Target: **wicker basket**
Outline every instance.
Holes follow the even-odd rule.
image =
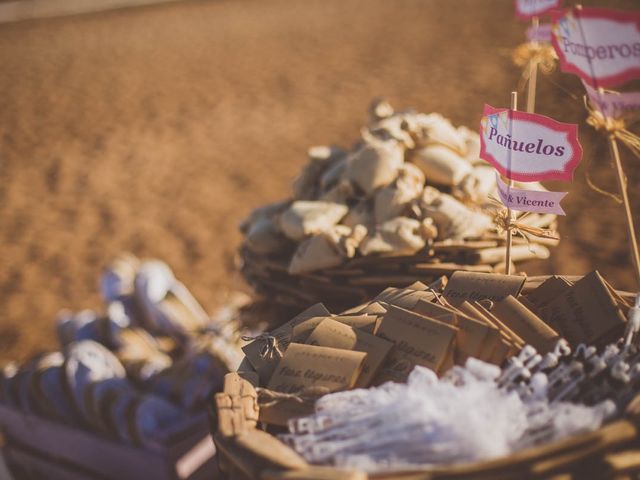
[[[443,275],[447,276],[459,270],[487,273],[499,272],[504,269],[505,243],[503,238],[495,236],[481,240],[458,242],[436,242],[429,249],[410,256],[357,257],[336,268],[321,270],[306,274],[291,275],[288,271],[290,255],[274,256],[260,255],[243,246],[240,251],[242,263],[241,268],[243,275],[256,292],[282,305],[304,308],[320,301],[333,310],[340,310],[368,300],[387,287],[403,287],[417,281],[430,283]],[[549,248],[556,245],[558,240],[536,239],[536,243],[530,243],[516,236],[511,257],[515,263],[538,258],[549,258]]]
[[[640,475],[640,394],[628,404],[624,418],[609,423],[596,431],[520,451],[507,457],[477,463],[434,468],[429,470],[371,475],[372,478],[407,479],[477,479],[574,478],[578,479],[635,478],[634,473]],[[309,465],[294,451],[275,437],[258,428],[259,419],[269,420],[271,433],[281,431],[286,422],[274,422],[273,402],[254,387],[258,384],[256,373],[231,373],[226,376],[223,392],[216,395],[210,409],[211,429],[218,454],[219,468],[229,479],[323,479],[327,478],[368,479],[364,472],[349,472]],[[384,264],[402,268],[406,272],[420,272],[419,262],[407,258],[403,264],[395,257],[370,266],[384,271]],[[527,277],[521,291],[521,295],[527,295],[551,277],[549,276]],[[630,307],[634,294],[616,289],[617,301]],[[398,283],[407,283],[427,275],[397,275]],[[307,399],[306,403],[296,404],[301,412],[311,413],[313,407],[312,400]],[[378,291],[389,284],[372,282],[369,286]],[[573,283],[582,276],[562,276]],[[326,290],[328,295],[340,290],[338,285]],[[358,277],[345,275],[346,279],[365,278],[361,272]],[[290,410],[292,400],[283,400],[290,403],[285,410]],[[308,292],[303,290],[301,296]]]
[[[521,451],[507,457],[483,462],[400,473],[371,475],[371,478],[399,479],[522,479],[527,478],[584,479],[633,478],[640,472],[640,395],[630,404],[625,418],[609,423],[596,431]],[[225,391],[217,395],[211,410],[211,427],[220,469],[227,479],[367,479],[367,475],[362,472],[343,471],[327,467],[310,466],[295,452],[272,435],[256,428],[259,411],[257,392],[248,381],[241,378],[238,374],[230,373],[225,379]]]

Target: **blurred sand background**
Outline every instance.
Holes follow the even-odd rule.
[[[457,123],[477,127],[484,103],[508,107],[509,91],[517,86],[520,73],[510,60],[508,51],[523,40],[526,25],[513,20],[512,0],[214,0],[190,1],[95,14],[0,25],[0,364],[54,346],[54,318],[60,308],[101,307],[96,285],[100,268],[120,250],[166,260],[209,311],[224,300],[225,293],[243,287],[233,261],[240,240],[237,223],[254,207],[285,197],[310,145],[332,143],[347,146],[356,140],[371,98],[384,95],[397,107],[440,112]],[[584,273],[598,267],[618,288],[634,288],[621,207],[586,188],[584,177],[589,162],[597,183],[615,192],[616,184],[605,141],[584,124],[580,83],[575,77],[557,72],[539,79],[538,111],[565,122],[579,122],[585,157],[573,185],[557,184],[552,188],[571,190],[563,205],[568,215],[561,223],[563,241],[549,262],[526,268],[531,272]],[[623,152],[636,218],[640,209],[640,161]],[[635,0],[582,3],[633,8]]]

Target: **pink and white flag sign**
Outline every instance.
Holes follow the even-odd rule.
[[[599,91],[591,87],[587,84],[583,82],[585,88],[591,105],[607,117],[614,118],[619,118],[630,113],[640,113],[640,92],[623,92]]]
[[[538,191],[519,189],[511,187],[503,182],[497,173],[496,178],[499,195],[504,205],[513,210],[520,211],[524,211],[547,214],[566,215],[559,202],[567,195],[567,192]]]
[[[554,9],[558,8],[561,4],[561,0],[515,0],[515,9],[517,17],[523,20],[528,20],[534,17],[542,15],[549,12]]]
[[[552,31],[552,24],[541,24],[536,27],[534,26],[527,27],[526,34],[527,39],[531,42],[547,43],[551,43]]]
[[[558,122],[545,116],[506,109],[497,109],[485,104],[481,124],[481,149],[480,156],[495,167],[502,175],[510,179],[527,182],[550,180],[571,181],[574,171],[582,157],[582,149],[577,136],[577,125]]]
[[[640,76],[640,13],[636,12],[591,8],[574,8],[560,11],[552,11],[552,44],[558,55],[562,71],[578,75],[582,80],[594,87],[614,87]]]

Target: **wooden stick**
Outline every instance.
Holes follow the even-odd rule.
[[[608,142],[611,155],[615,162],[618,185],[622,198],[625,211],[627,229],[628,231],[628,238],[630,246],[632,259],[636,275],[638,290],[640,293],[640,256],[631,209],[628,196],[626,181],[626,177],[623,170],[616,138],[614,134],[608,134]],[[599,86],[598,91],[600,95],[604,95],[604,89]],[[575,8],[581,8],[580,4]],[[609,118],[605,117],[608,123]]]
[[[530,70],[529,74],[526,111],[529,113],[534,113],[535,109],[536,90],[538,63],[533,61],[529,65]],[[539,17],[533,17],[532,22],[532,29],[537,30],[539,26]],[[536,45],[539,43],[536,41],[532,42]]]
[[[512,236],[512,231],[510,227],[513,219],[513,214],[511,209],[507,207],[508,222],[506,236],[506,253],[505,258],[506,270],[506,274],[509,275],[511,274],[511,258]],[[517,91],[513,91],[511,94],[511,110],[517,110],[518,102]],[[513,179],[509,178],[509,186],[511,189],[514,185]]]
[[[622,197],[625,211],[629,242],[631,250],[631,254],[636,273],[639,291],[640,291],[640,257],[633,219],[627,191],[626,179],[621,162],[618,148],[617,141],[614,135],[610,134],[608,137],[610,151],[615,161],[619,189]]]

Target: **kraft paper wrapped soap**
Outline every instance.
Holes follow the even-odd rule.
[[[374,199],[374,220],[377,225],[393,218],[407,214],[413,201],[418,198],[424,188],[425,175],[414,165],[406,162],[399,170],[396,180],[391,184],[378,190]]]
[[[399,169],[403,162],[403,150],[396,140],[383,141],[372,139],[366,139],[361,147],[348,157],[343,178],[350,181],[367,194],[372,194],[376,189],[388,185],[397,177]]]
[[[425,240],[422,235],[421,223],[417,220],[405,217],[396,217],[379,225],[373,234],[368,235],[363,241],[360,247],[360,251],[364,256],[374,253],[395,253],[400,254],[413,253],[423,248],[425,244]]]
[[[451,187],[460,184],[472,171],[472,166],[468,161],[450,148],[442,145],[435,144],[418,150],[412,155],[411,159],[424,173],[426,178],[430,179],[432,183],[443,185]]]
[[[338,203],[327,202],[295,201],[281,214],[280,221],[280,225],[284,234],[292,240],[299,241],[314,234],[326,232],[340,221],[348,211],[347,207]]]
[[[463,239],[477,237],[492,226],[492,220],[486,213],[473,211],[452,196],[441,192],[431,186],[424,189],[420,202],[420,207],[422,214],[425,218],[432,218],[438,229],[438,234],[441,239]]]

